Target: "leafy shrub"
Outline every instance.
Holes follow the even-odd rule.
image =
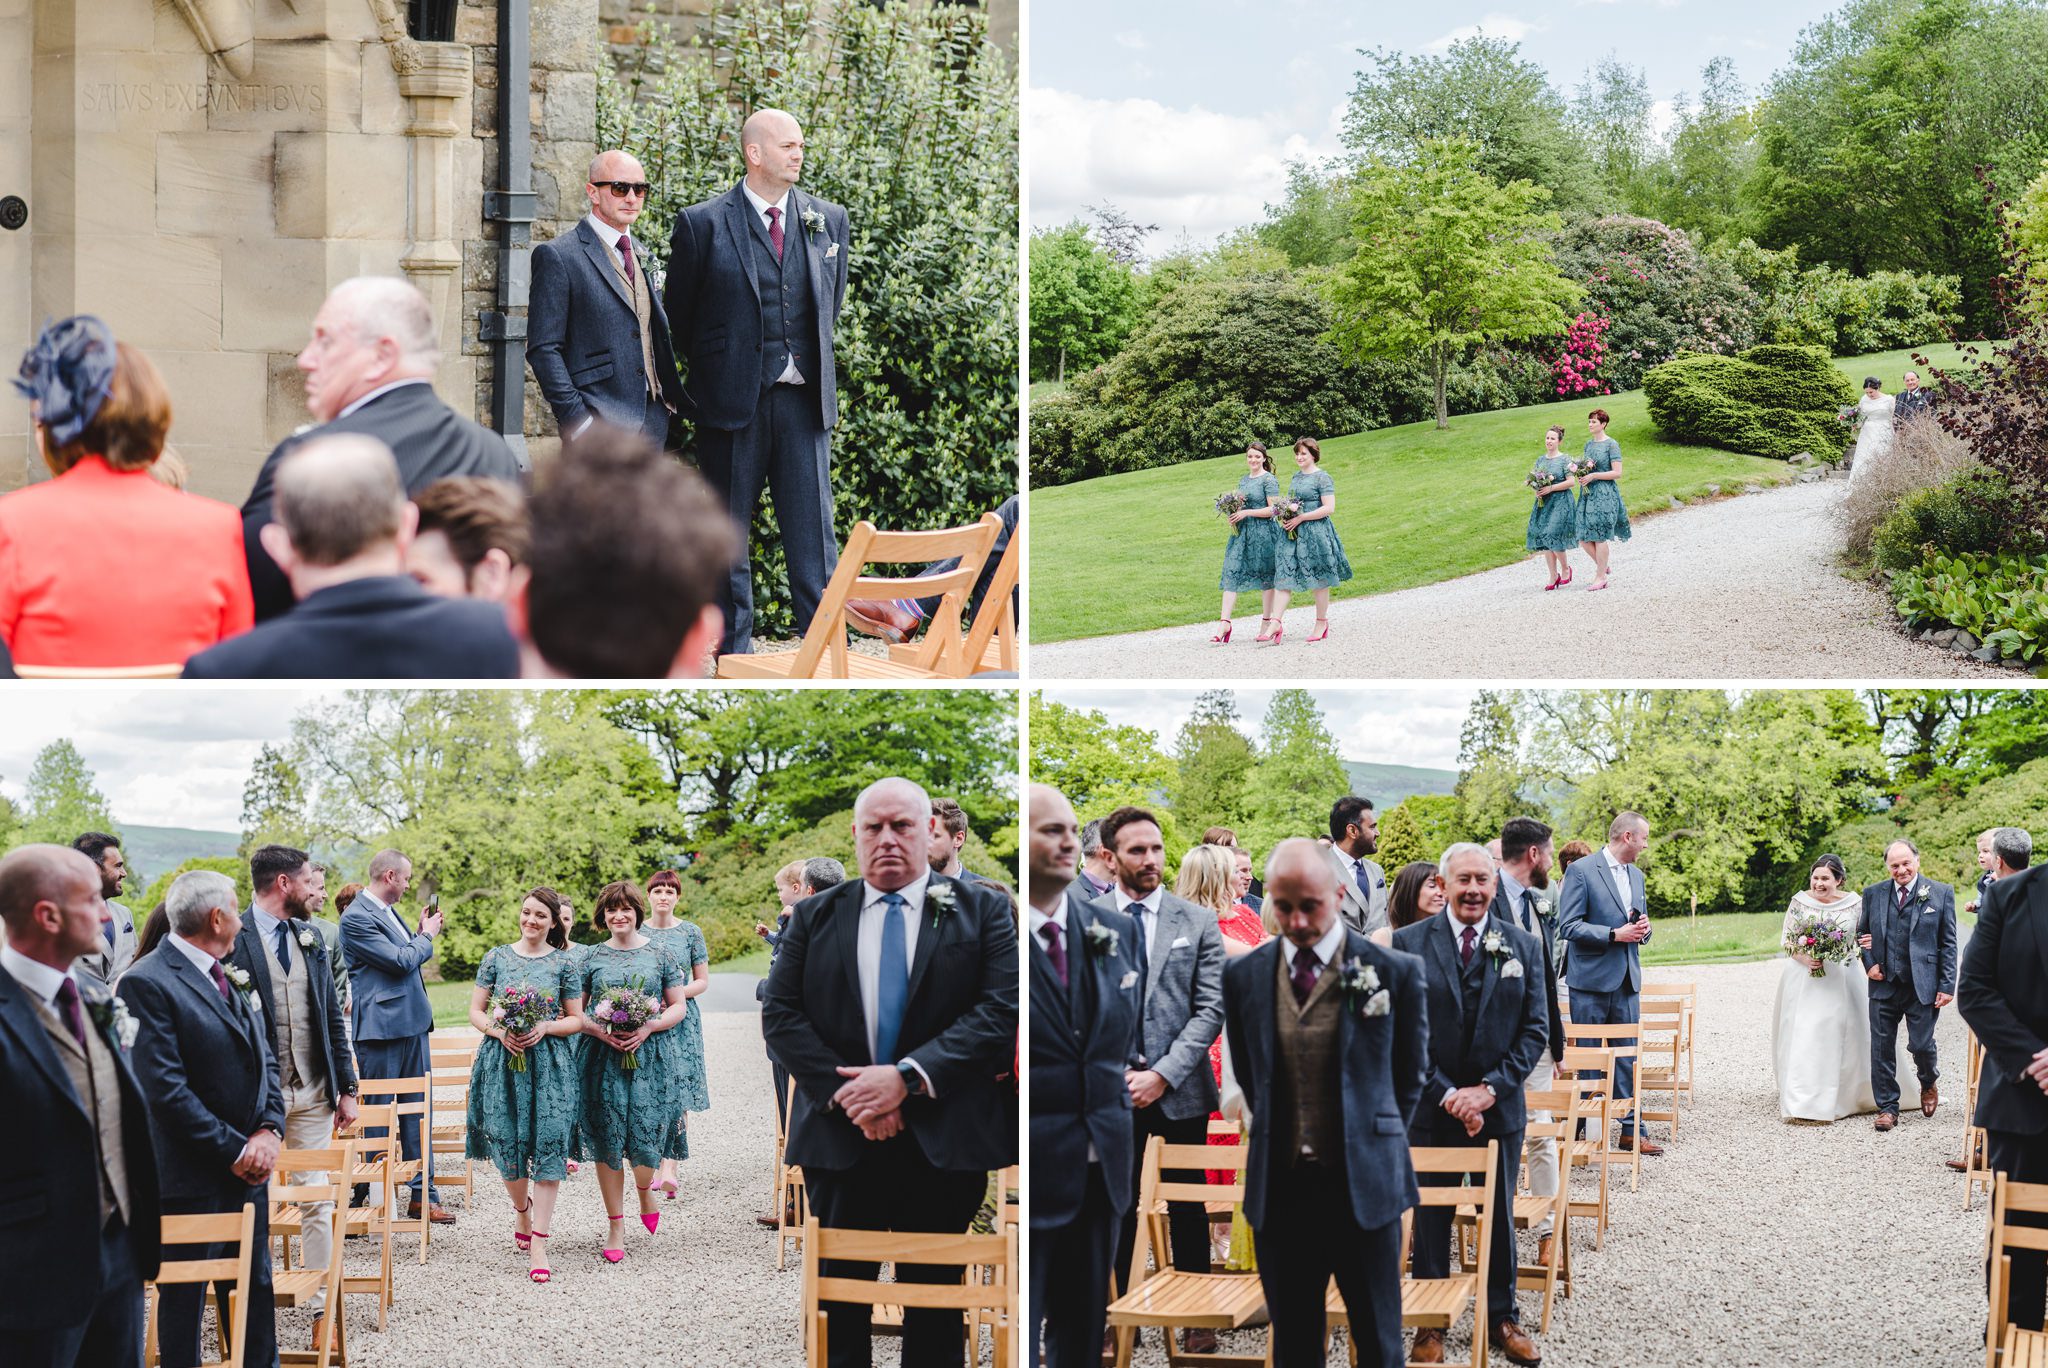
[[[1995,826],[2020,825],[2039,830],[2040,814],[2048,812],[2048,759],[2036,759],[1958,794],[1943,784],[1925,784],[1906,790],[1888,810],[1858,819],[1829,834],[1811,852],[1835,851],[1844,859],[1853,885],[1883,878],[1883,853],[1888,844],[1903,834],[1922,848],[1926,875],[1956,885],[1958,909],[1973,896],[1967,892],[1979,873],[1973,856],[1976,834]]]
[[[1723,259],[1753,292],[1759,305],[1755,320],[1758,334],[1767,341],[1823,347],[1836,357],[1918,345],[1949,335],[1961,321],[1959,280],[1956,276],[1900,271],[1876,271],[1863,278],[1831,265],[1801,267],[1796,244],[1774,252],[1747,240],[1711,248],[1708,254]]]
[[[181,874],[195,870],[206,870],[221,873],[234,880],[238,907],[248,907],[252,894],[250,872],[247,861],[236,857],[197,857],[187,860],[156,878],[139,898],[125,901],[135,915],[139,934],[142,921],[164,898],[172,882]]]
[[[851,233],[848,289],[835,343],[840,390],[834,487],[837,524],[842,530],[864,517],[886,527],[934,527],[970,522],[1016,491],[1018,206],[1017,86],[1011,57],[989,39],[984,15],[962,6],[826,5],[814,0],[740,0],[695,40],[707,53],[682,53],[659,23],[642,29],[640,54],[624,82],[601,62],[597,139],[638,156],[652,185],[646,221],[667,226],[681,208],[730,189],[744,174],[738,135],[746,113],[765,106],[791,110],[808,140],[803,188],[848,209]],[[763,635],[794,632],[780,537],[765,499],[753,526],[753,566]]]
[[[1870,539],[1878,568],[1900,572],[1917,566],[1929,552],[1968,553],[1992,553],[2004,548],[2003,528],[1994,510],[1998,502],[2011,497],[2010,487],[1994,472],[1972,468],[1942,484],[1915,490],[1902,498]]]
[[[1611,325],[1607,318],[1582,312],[1574,318],[1563,339],[1559,352],[1552,365],[1556,397],[1565,398],[1586,394],[1605,394],[1611,391],[1601,374],[1608,352],[1605,336]]]
[[[1851,400],[1851,385],[1820,348],[1770,344],[1749,348],[1738,356],[1687,355],[1652,369],[1643,379],[1651,419],[1667,439],[1783,459],[1805,451],[1824,455],[1839,449],[1844,434],[1837,412]]]
[[[2041,173],[2027,187],[2007,211],[2007,228],[2019,258],[2019,268],[2015,273],[2020,307],[2037,319],[2048,319],[2048,162],[2044,162]]]
[[[1622,216],[1577,219],[1566,225],[1553,244],[1557,266],[1563,274],[1584,284],[1588,292],[1586,311],[1610,320],[1604,340],[1608,363],[1601,376],[1613,391],[1637,388],[1648,370],[1685,352],[1729,354],[1755,343],[1755,296],[1724,258],[1699,253],[1686,233],[1655,220]]]
[[[2002,657],[2030,662],[2048,661],[2048,556],[1963,554],[1953,556],[1937,553],[1927,556],[1920,565],[1901,572],[1890,584],[1894,602],[1911,627],[1950,625],[1964,629]]]
[[[1921,418],[1896,424],[1892,445],[1882,461],[1870,462],[1850,483],[1837,511],[1849,552],[1859,557],[1869,553],[1878,528],[1889,518],[1900,502],[1918,491],[1940,486],[1980,466],[1967,444],[1930,419]]]

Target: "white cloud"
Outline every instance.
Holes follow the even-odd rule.
[[[1433,52],[1444,52],[1454,43],[1481,35],[1516,42],[1539,30],[1541,26],[1512,16],[1495,12],[1486,15],[1476,23],[1455,28],[1425,45],[1426,49]]]
[[[1118,45],[1129,50],[1140,51],[1145,50],[1148,45],[1143,33],[1133,30],[1125,30],[1112,35],[1113,41]]]
[[[1305,117],[1274,111],[1249,116],[1217,113],[1198,106],[1180,109],[1142,98],[1098,99],[1049,88],[1032,88],[1027,99],[1030,218],[1036,226],[1049,226],[1086,216],[1086,205],[1112,203],[1138,222],[1159,225],[1146,246],[1154,254],[1167,250],[1184,235],[1204,246],[1234,228],[1258,222],[1266,203],[1278,201],[1284,191],[1286,162],[1295,157],[1318,159],[1337,151],[1336,141],[1319,108]]]
[[[1346,760],[1447,769],[1455,768],[1461,728],[1470,702],[1470,689],[1353,689],[1310,687]],[[1192,689],[1123,689],[1107,687],[1048,687],[1044,696],[1072,707],[1102,712],[1117,724],[1139,726],[1156,733],[1165,749],[1191,714],[1199,691]],[[1240,729],[1254,734],[1275,690],[1266,688],[1233,689]]]
[[[1669,99],[1653,101],[1650,112],[1650,120],[1655,133],[1659,139],[1668,138],[1676,120],[1675,102]]]

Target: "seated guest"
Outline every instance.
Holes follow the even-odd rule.
[[[311,339],[296,360],[305,374],[306,405],[319,426],[287,439],[269,454],[242,509],[244,546],[258,621],[278,616],[292,608],[291,587],[260,532],[273,521],[277,470],[286,456],[310,437],[354,432],[375,437],[393,452],[408,497],[445,476],[478,476],[516,482],[521,466],[503,437],[458,413],[436,396],[431,385],[441,360],[436,324],[425,296],[407,281],[393,277],[364,276],[345,281],[330,294],[313,321]]]
[[[524,494],[515,486],[504,481],[480,477],[451,477],[434,482],[415,496],[418,518],[417,532],[405,558],[408,573],[428,592],[444,598],[479,598],[502,604],[508,595],[512,568],[525,562],[530,538]]]
[[[49,326],[26,357],[14,386],[30,399],[36,446],[54,478],[0,498],[0,634],[18,670],[33,674],[32,667],[121,671],[173,669],[195,653],[251,626],[253,608],[232,508],[166,487],[150,477],[173,417],[162,375],[144,354],[116,341],[103,321],[81,315]]]
[[[846,606],[846,621],[853,629],[898,643],[907,642],[937,610],[942,598],[936,597],[885,601],[875,600],[849,600]],[[963,631],[970,628],[1014,533],[1018,519],[1018,498],[1013,495],[995,509],[1003,525],[976,579],[962,612]],[[948,573],[958,567],[959,558],[952,558],[932,564],[917,577],[922,578]],[[1017,608],[1017,590],[1012,591],[1013,614]]]
[[[274,482],[278,522],[263,527],[261,540],[287,576],[300,604],[292,613],[192,658],[184,673],[190,678],[508,678],[517,674],[518,654],[498,604],[435,598],[404,574],[404,556],[415,526],[416,510],[407,502],[392,455],[375,437],[336,433],[305,443],[280,462]]]
[[[598,422],[563,444],[561,455],[543,475],[531,502],[531,544],[527,564],[515,570],[507,612],[520,645],[525,678],[702,678],[724,627],[716,597],[740,551],[741,539],[720,498],[702,478],[664,455],[645,437]]]

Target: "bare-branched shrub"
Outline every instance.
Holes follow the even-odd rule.
[[[1890,449],[1858,471],[1838,509],[1848,550],[1859,558],[1869,555],[1874,532],[1902,499],[1916,491],[1945,484],[1958,475],[1980,464],[1967,443],[1930,418],[1917,416],[1897,425]]]

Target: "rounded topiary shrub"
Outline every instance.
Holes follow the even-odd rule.
[[[1821,348],[1768,343],[1733,355],[1684,355],[1650,370],[1643,379],[1650,417],[1664,439],[1783,459],[1804,452],[1824,454],[1839,450],[1845,436],[1838,412],[1852,401],[1853,388]]]
[[[2004,532],[1994,510],[1999,501],[2012,498],[2011,486],[1995,472],[1980,469],[1968,471],[1942,484],[1917,490],[1905,496],[1872,534],[1871,548],[1880,569],[1903,570],[1920,564],[1926,552],[1991,554],[2006,549]]]

